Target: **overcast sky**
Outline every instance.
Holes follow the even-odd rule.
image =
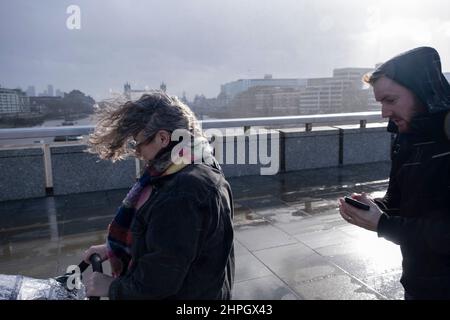
[[[38,92],[43,91],[48,83],[65,91],[77,88],[97,99],[108,97],[110,89],[121,92],[125,82],[129,81],[133,88],[158,88],[163,80],[171,94],[181,95],[184,90],[190,100],[196,93],[214,97],[219,93],[221,84],[243,78],[260,78],[269,73],[275,78],[294,78],[330,76],[334,67],[370,67],[408,49],[423,45],[431,45],[440,51],[445,71],[450,71],[450,2],[445,0],[387,0],[366,1],[352,0],[108,0],[67,1],[63,0],[0,0],[0,85],[4,87],[21,87],[25,89],[30,85],[35,85]],[[66,27],[67,7],[72,4],[81,7],[81,30],[70,30]]]

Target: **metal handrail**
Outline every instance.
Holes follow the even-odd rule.
[[[209,128],[245,127],[250,126],[269,126],[293,124],[300,124],[304,125],[309,124],[315,124],[348,121],[359,121],[363,120],[370,121],[378,121],[382,120],[381,116],[381,112],[378,111],[374,112],[363,112],[349,113],[327,114],[304,115],[298,116],[269,117],[249,118],[222,119],[208,120],[202,120],[202,127],[206,129]]]
[[[66,127],[42,127],[24,128],[4,129],[0,129],[0,140],[14,139],[33,138],[40,138],[60,136],[79,135],[83,135],[88,134],[94,130],[94,126],[68,126]]]
[[[323,114],[275,117],[240,118],[205,120],[200,121],[203,129],[216,128],[226,128],[243,127],[247,129],[253,126],[265,126],[288,125],[296,124],[301,125],[305,125],[307,132],[311,130],[312,124],[319,124],[348,121],[359,121],[363,128],[366,122],[381,121],[381,112],[362,112],[334,114]],[[93,132],[95,126],[90,125],[86,126],[49,127],[18,128],[10,129],[0,129],[0,140],[12,139],[35,138],[76,135],[85,135]]]

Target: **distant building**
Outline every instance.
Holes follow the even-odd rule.
[[[160,86],[160,90],[164,92],[166,92],[167,88],[167,86],[163,81]]]
[[[0,88],[0,114],[12,114],[25,113],[30,112],[30,104],[29,97],[20,89],[12,89]]]
[[[62,97],[57,96],[53,97],[47,96],[40,96],[38,97],[30,97],[30,104],[32,109],[39,112],[52,115],[64,114],[64,107],[62,103]]]
[[[47,96],[54,96],[54,90],[53,85],[50,85],[50,83],[47,87]]]
[[[266,75],[264,79],[256,79],[240,80],[222,85],[220,93],[217,99],[223,103],[223,107],[219,112],[229,117],[262,116],[282,116],[289,115],[331,113],[352,112],[378,110],[378,105],[369,86],[363,83],[362,78],[366,73],[373,71],[373,68],[342,68],[333,70],[333,76],[324,78],[298,79],[273,79],[270,75]]]
[[[300,103],[301,97],[303,90],[302,88],[298,89],[292,88],[278,88],[277,92],[273,92],[273,99],[272,112],[270,115],[274,114],[277,115],[298,115],[301,111],[300,107]]]
[[[36,93],[35,86],[28,86],[27,90],[26,91],[27,96],[32,97],[36,96]]]
[[[377,108],[376,102],[372,98],[373,94],[369,87],[363,83],[362,78],[365,74],[374,70],[367,68],[343,68],[333,70],[333,77],[327,78],[315,78],[307,80],[307,84],[301,96],[300,102],[301,114],[328,113],[355,112],[372,110]]]
[[[181,99],[181,101],[187,105],[188,105],[190,104],[186,96],[186,93],[187,92],[183,91]]]
[[[132,89],[130,84],[128,82],[124,84],[124,91],[123,93],[126,99],[134,101],[139,99],[143,96],[141,95],[153,93],[158,90],[151,89],[145,88],[144,90],[140,90]],[[164,84],[163,82],[160,87],[162,91],[162,89]],[[167,88],[165,87],[164,87],[165,89]]]
[[[64,97],[64,92],[59,89],[56,89],[55,94],[56,97]]]
[[[190,108],[196,115],[199,119],[204,119],[204,115],[209,116],[215,113],[219,110],[218,102],[218,98],[207,98],[202,94],[199,95],[195,95],[193,101],[191,102],[187,101],[187,99],[184,94],[182,99],[182,101],[187,104]]]
[[[306,79],[273,79],[272,75],[265,75],[263,79],[239,79],[239,80],[227,83],[221,86],[221,94],[218,94],[221,96],[225,103],[228,103],[238,94],[248,90],[253,87],[277,87],[284,88],[282,87],[295,88],[304,87],[306,84]]]
[[[40,112],[47,116],[56,117],[64,116],[65,118],[74,117],[78,115],[90,114],[93,113],[93,107],[95,103],[95,100],[89,96],[87,96],[82,92],[78,90],[73,90],[68,93],[64,93],[64,97],[56,96],[47,96],[31,97],[30,100],[32,109]]]
[[[230,117],[252,117],[261,116],[284,115],[292,115],[299,114],[299,103],[302,91],[303,90],[300,88],[267,86],[256,86],[238,94],[234,97],[227,107],[228,111]]]
[[[64,97],[62,100],[65,108],[65,112],[72,115],[77,114],[89,114],[93,113],[94,109],[93,108],[96,102],[92,97],[86,95],[79,90],[73,90],[68,93],[64,93]]]

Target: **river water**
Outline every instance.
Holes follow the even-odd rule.
[[[0,148],[6,148],[16,146],[29,146],[31,145],[36,147],[43,143],[55,143],[53,137],[47,137],[45,138],[28,138],[20,139],[0,140]],[[55,120],[46,120],[43,124],[32,127],[32,128],[47,127],[63,127],[64,119],[59,119]],[[73,125],[78,126],[90,125],[94,125],[95,123],[94,119],[92,114],[91,116],[73,121]]]

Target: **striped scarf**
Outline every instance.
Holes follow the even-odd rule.
[[[170,159],[165,159],[170,155],[170,151],[162,160],[157,163],[149,164],[142,175],[132,187],[119,207],[113,220],[110,224],[108,228],[107,242],[108,256],[110,262],[113,277],[123,276],[131,266],[132,262],[131,252],[132,238],[132,234],[130,228],[135,216],[137,209],[136,208],[140,197],[143,191],[146,187],[151,185],[152,179],[173,174],[179,171],[188,165],[189,161],[185,161],[178,164],[172,163]],[[179,154],[181,158],[190,159],[191,163],[193,162],[198,163],[198,157],[205,162],[213,160],[212,151],[207,140],[199,137],[193,149],[182,149]],[[196,148],[201,148],[201,153],[195,152]]]

